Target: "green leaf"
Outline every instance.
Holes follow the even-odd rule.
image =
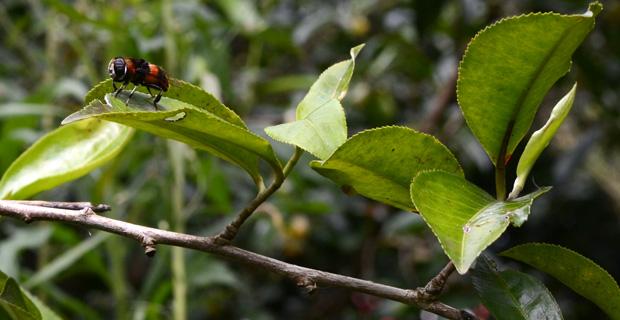
[[[350,138],[325,161],[313,161],[310,165],[317,172],[343,186],[351,187],[358,193],[372,199],[406,210],[416,211],[415,207],[411,201],[409,190],[412,177],[421,171],[435,169],[442,170],[463,176],[463,174],[458,162],[450,151],[434,137],[405,127],[390,126],[363,131]]]
[[[441,244],[444,251],[453,262],[458,272],[463,274],[467,271],[478,255],[499,237],[511,223],[515,226],[520,226],[528,217],[533,200],[551,188],[544,188],[520,198],[509,201],[497,201],[483,190],[459,176],[442,171],[426,171],[419,174],[414,178],[411,187],[411,196],[414,204]]]
[[[226,121],[236,125],[247,129],[246,125],[240,117],[209,93],[197,86],[181,80],[169,78],[169,89],[165,92],[164,96],[169,98],[185,102],[213,114]],[[103,101],[106,94],[113,92],[112,80],[108,79],[96,85],[86,94],[85,101],[85,106],[96,99]],[[147,90],[141,86],[136,90],[147,94]]]
[[[133,134],[133,129],[120,125],[95,119],[77,123],[55,129],[42,137],[16,159],[7,170],[0,181],[0,199],[25,199],[39,192],[53,188],[61,184],[78,178],[111,160],[122,150]]]
[[[24,293],[14,279],[7,276],[7,275],[0,271],[0,305],[12,319],[29,320],[33,320],[42,319],[41,313],[32,301]]]
[[[554,13],[537,13],[503,19],[477,34],[470,43],[459,66],[459,75],[457,85],[457,97],[467,123],[495,165],[507,163],[515,148],[528,131],[541,101],[552,85],[569,70],[573,53],[593,27],[596,15],[602,10],[602,5],[597,2],[591,4],[587,13],[578,15],[562,15]]]
[[[555,245],[539,243],[530,243],[514,247],[501,253],[501,255],[523,262],[549,274],[601,308],[611,319],[620,319],[620,289],[617,283],[609,273],[589,259],[571,250]]]
[[[472,280],[474,287],[484,304],[497,319],[507,319],[516,320],[563,319],[560,309],[556,301],[544,285],[534,277],[514,270],[498,271],[494,261],[485,255],[481,255],[472,271]]]
[[[347,129],[344,111],[340,101],[346,94],[355,64],[355,58],[364,45],[363,44],[351,49],[351,59],[334,64],[322,73],[296,108],[296,121],[269,127],[264,130],[272,139],[285,143],[291,144],[299,147],[323,160],[327,159],[336,149],[344,143],[347,137]]]
[[[31,294],[27,291],[22,290],[25,295],[31,300],[39,311],[41,315],[42,320],[63,320],[59,316],[44,303],[35,296]]]
[[[562,123],[568,114],[573,104],[576,90],[576,83],[569,92],[555,105],[547,122],[543,127],[532,134],[519,160],[517,168],[517,177],[514,183],[513,189],[508,198],[514,198],[521,192],[525,184],[527,178],[534,164],[542,152],[548,145]]]
[[[262,184],[262,178],[259,172],[259,157],[267,161],[277,173],[281,173],[281,166],[274,153],[268,141],[251,132],[244,126],[239,125],[238,118],[229,115],[227,109],[211,96],[206,93],[198,98],[184,97],[185,100],[201,103],[201,107],[179,100],[163,97],[157,106],[164,111],[155,111],[150,96],[140,93],[135,93],[126,106],[125,102],[128,98],[128,92],[122,92],[116,97],[110,93],[106,94],[104,98],[106,105],[97,99],[93,99],[86,107],[63,120],[63,124],[89,118],[96,118],[120,123],[135,128],[149,132],[162,137],[177,140],[187,144],[195,148],[205,150],[221,158],[236,164],[248,172],[257,184]]]

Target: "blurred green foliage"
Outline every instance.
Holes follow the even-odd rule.
[[[81,107],[87,88],[107,78],[106,63],[114,56],[139,56],[164,67],[172,76],[200,85],[242,116],[255,132],[294,116],[294,109],[321,70],[348,57],[348,49],[364,41],[347,97],[343,100],[350,135],[366,128],[398,123],[435,134],[456,154],[469,180],[493,192],[492,166],[466,126],[454,98],[456,68],[467,42],[478,30],[499,18],[531,11],[585,12],[587,1],[393,1],[367,0],[359,1],[227,0],[215,1],[113,1],[7,0],[0,2],[0,173],[40,136],[58,126],[61,119]],[[619,280],[620,206],[620,108],[620,4],[609,0],[592,33],[575,53],[572,71],[555,86],[544,101],[533,128],[541,127],[555,103],[576,80],[580,84],[571,114],[530,174],[537,183],[556,187],[535,205],[529,220],[522,228],[510,230],[490,248],[494,252],[528,241],[557,243],[589,256]],[[418,216],[345,193],[306,166],[312,157],[305,155],[282,188],[241,230],[238,246],[299,264],[404,287],[421,286],[447,262],[436,239]],[[174,310],[172,249],[162,247],[155,258],[146,258],[138,244],[112,235],[85,250],[79,246],[95,236],[87,230],[59,224],[27,225],[4,219],[0,223],[2,270],[22,283],[37,277],[27,288],[63,317],[79,319],[170,319]],[[204,235],[216,234],[255,193],[252,181],[241,170],[213,157],[140,132],[116,160],[79,180],[39,195],[37,199],[104,202],[113,206],[112,217],[146,225]],[[420,318],[419,310],[397,303],[328,287],[309,297],[281,277],[221,261],[209,255],[183,250],[189,319],[297,319]],[[544,278],[568,319],[604,317],[596,307],[550,279]],[[467,277],[454,277],[443,300],[455,306],[476,309],[480,303]],[[291,147],[275,143],[276,152],[284,157],[291,153]],[[45,265],[73,261],[51,273]],[[527,184],[526,193],[536,188]]]

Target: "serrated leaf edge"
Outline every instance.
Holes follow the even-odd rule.
[[[266,162],[275,170],[282,171],[282,166],[278,158],[275,154],[268,140],[251,131],[246,127],[242,127],[228,121],[212,113],[205,109],[200,108],[184,101],[178,100],[189,106],[182,107],[177,109],[162,111],[132,111],[128,112],[122,111],[112,111],[101,113],[96,113],[88,114],[87,117],[74,121],[78,121],[91,118],[97,118],[106,121],[112,121],[105,119],[105,116],[113,114],[126,116],[130,117],[142,114],[152,114],[161,115],[161,120],[165,120],[170,114],[175,115],[181,112],[186,112],[190,110],[203,113],[208,117],[214,120],[225,124],[230,125],[242,130],[256,138],[261,139],[264,143],[263,147],[266,147],[272,156],[273,161],[268,160],[260,154],[243,147],[243,146],[231,140],[225,140],[228,142],[249,151],[250,152]],[[85,107],[73,113],[78,113],[84,109],[94,103],[100,103],[104,105],[109,105],[98,99],[92,99],[95,100],[99,100],[96,102],[92,101]],[[244,169],[249,169],[242,166],[238,163],[230,159],[227,161],[230,161]],[[259,177],[251,175],[255,181]],[[216,151],[218,148],[211,146]],[[173,100],[177,99],[167,98]]]
[[[172,86],[188,86],[196,90],[201,91],[214,99],[213,100],[218,102],[219,106],[226,110],[230,116],[238,120],[240,124],[243,124],[244,129],[248,129],[244,122],[239,115],[209,92],[198,86],[180,79],[170,78],[169,81]],[[96,95],[98,96],[89,97],[96,91],[101,87],[107,86],[111,86],[112,79],[107,79],[95,84],[86,94],[84,103],[87,107],[93,100],[100,100],[104,105],[106,102],[102,100],[106,95],[112,93],[112,91],[107,92],[102,96]],[[170,99],[177,100],[196,107],[196,108],[205,111],[209,111],[206,109],[181,99],[169,98]],[[137,91],[146,94],[146,90],[139,86],[138,87]],[[239,126],[239,124],[230,122],[233,124]],[[183,98],[183,95],[179,95],[180,98]],[[228,120],[222,119],[225,121],[229,122]],[[166,97],[165,93],[163,97]]]
[[[305,118],[268,127],[264,129],[265,133],[271,138],[276,141],[298,147],[311,154],[317,158],[323,160],[327,159],[337,151],[342,145],[342,144],[333,150],[329,156],[323,157],[315,152],[314,150],[309,150],[304,146],[299,145],[290,141],[286,138],[281,138],[274,135],[272,128],[298,123],[303,121],[307,121],[312,124],[313,123],[306,118],[321,108],[325,105],[330,101],[335,99],[329,99],[328,101],[320,106],[309,114]],[[346,120],[346,116],[344,110],[344,108],[339,101],[337,101],[342,117],[344,121],[344,131],[347,132],[348,130]],[[315,135],[320,138],[323,145],[325,140],[320,134]],[[321,132],[312,125],[311,126],[316,132]],[[349,139],[345,139],[344,144]]]
[[[510,224],[508,221],[500,234],[482,249],[480,251],[469,264],[465,270],[461,270],[460,266],[456,262],[455,265],[459,274],[464,274],[468,271],[475,260],[478,257],[506,231],[506,230]],[[434,228],[427,220],[424,215],[420,211],[420,215],[424,221],[429,227],[439,242],[445,254],[454,262],[455,262],[451,254],[450,255],[443,241],[438,235]],[[411,180],[410,189],[411,200],[415,207],[415,208],[419,208],[413,197],[413,183],[415,179],[423,173],[438,172],[442,172],[456,176],[455,174],[442,170],[432,169],[434,170],[425,170],[421,171]],[[536,194],[528,201],[530,207],[536,198],[548,191],[551,187],[544,187],[532,193],[516,199],[510,200],[515,202],[532,194]],[[497,203],[505,202],[507,201],[501,201],[493,200],[477,211],[475,215],[480,212]],[[464,248],[465,242],[460,240],[461,244],[459,261],[463,261],[463,256],[461,255],[465,252]],[[462,177],[467,182],[486,193],[484,190]],[[467,222],[466,224],[470,222],[473,216]],[[464,231],[462,235],[463,236],[465,235]]]
[[[429,222],[422,213],[418,211],[421,214],[419,214],[435,236],[440,244],[441,247],[444,252],[450,259],[454,264],[459,274],[464,274],[468,271],[469,267],[462,271],[459,265],[455,261],[455,260],[449,252],[446,246],[443,241],[437,234],[435,229]],[[415,179],[419,176],[424,173],[437,172],[444,172],[450,174],[452,173],[442,170],[433,169],[435,170],[424,170],[419,172],[416,176],[412,178],[410,186],[410,194],[412,202],[416,208],[420,208],[415,202],[413,195],[413,183]],[[481,254],[483,250],[482,249]]]
[[[442,147],[452,158],[457,165],[460,175],[464,178],[464,173],[460,163],[456,157],[449,148],[438,139],[434,136],[423,132],[418,131],[409,127],[404,126],[392,125],[387,125],[385,126],[377,127],[364,130],[358,132],[350,137],[337,149],[334,152],[331,156],[323,161],[329,161],[345,144],[361,135],[367,134],[369,132],[383,130],[390,128],[403,129],[414,133],[419,134],[432,139],[432,141],[436,143]],[[425,171],[448,171],[436,169],[434,170],[422,170]],[[414,176],[410,179],[413,180]],[[418,174],[422,172],[421,170]]]
[[[481,35],[493,28],[501,24],[536,16],[549,16],[568,17],[595,18],[602,9],[602,6],[598,0],[589,4],[588,10],[582,14],[562,14],[555,12],[534,12],[503,18],[498,20],[476,33],[469,42],[465,50],[459,63],[457,74],[456,93],[457,105],[462,106],[459,92],[462,66],[467,56],[472,45],[479,37]],[[487,149],[483,146],[485,152],[494,165],[498,159],[494,159]],[[468,119],[465,116],[463,109],[459,108],[468,127],[473,131]]]
[[[520,260],[509,255],[510,251],[515,250],[518,248],[528,246],[539,247],[537,246],[544,247],[551,247],[558,248],[562,249],[582,258],[593,265],[600,271],[611,279],[615,285],[615,287],[620,293],[620,287],[617,282],[615,278],[610,275],[608,271],[603,268],[595,262],[589,258],[571,249],[564,247],[560,245],[540,242],[532,242],[518,245],[503,251],[498,255],[508,257],[512,259],[516,260],[529,265],[529,263]]]

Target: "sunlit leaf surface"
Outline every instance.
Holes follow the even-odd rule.
[[[494,164],[508,161],[517,145],[528,131],[535,115],[542,100],[552,85],[562,76],[569,71],[572,54],[592,29],[597,15],[603,8],[599,3],[593,3],[585,14],[565,15],[553,13],[537,13],[503,19],[480,32],[470,43],[460,64],[457,86],[458,101],[468,125],[483,147]],[[505,154],[503,159],[498,159],[503,149]]]
[[[111,121],[149,132],[162,137],[173,139],[183,142],[195,148],[205,150],[219,157],[238,165],[247,171],[258,184],[262,180],[258,167],[260,158],[264,159],[277,171],[281,171],[280,164],[272,150],[271,145],[264,139],[249,131],[237,117],[210,95],[181,82],[176,82],[181,86],[188,87],[188,97],[179,91],[184,101],[174,99],[164,96],[158,104],[158,111],[153,105],[150,96],[140,93],[136,93],[129,99],[127,91],[121,92],[116,98],[111,92],[104,96],[105,103],[98,99],[94,99],[84,108],[66,118],[63,123],[71,123],[82,119],[95,118]]]
[[[403,127],[383,127],[360,132],[349,139],[330,157],[325,161],[313,161],[311,165],[316,171],[343,186],[350,187],[360,194],[372,199],[406,210],[415,211],[409,192],[410,180],[418,173],[424,170],[439,169],[462,176],[463,174],[458,162],[450,151],[440,142],[432,136]]]
[[[275,140],[297,146],[323,160],[327,159],[338,147],[344,143],[347,137],[347,128],[344,110],[340,102],[347,92],[350,80],[352,76],[355,64],[355,58],[364,45],[360,45],[351,49],[351,59],[334,64],[323,72],[297,107],[296,112],[296,121],[266,128],[265,132]]]
[[[534,164],[542,152],[548,145],[562,123],[568,114],[573,104],[576,90],[576,83],[569,92],[555,105],[547,122],[544,126],[532,134],[519,160],[517,168],[517,177],[515,180],[513,188],[509,196],[511,199],[519,195],[525,184],[527,178]]]
[[[133,135],[133,129],[122,125],[97,119],[89,119],[89,120],[60,127],[46,134],[16,159],[7,170],[0,181],[0,199],[23,199],[33,196],[39,192],[53,188],[61,184],[79,178],[117,156]]]
[[[506,229],[510,223],[519,227],[528,217],[533,200],[550,189],[544,188],[520,198],[509,201],[498,201],[484,191],[460,176],[441,171],[427,171],[419,174],[415,177],[411,185],[411,196],[414,204],[439,240],[444,251],[453,262],[458,272],[462,274],[466,272],[479,254],[498,238]]]

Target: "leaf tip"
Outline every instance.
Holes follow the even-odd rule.
[[[451,259],[453,262],[455,266],[456,271],[461,275],[463,275],[467,273],[476,259],[472,260],[474,261],[462,262],[458,263]]]
[[[325,160],[313,160],[309,162],[309,166],[312,168],[320,168],[325,162]]]
[[[60,124],[62,127],[62,125],[66,125],[80,120],[84,119],[84,116],[80,115],[78,110],[78,112],[72,114],[63,119]]]
[[[352,48],[351,47],[350,54],[352,59],[354,60],[362,49],[364,48],[365,44],[366,43],[362,43],[362,44],[356,46]]]
[[[586,17],[595,17],[603,10],[603,6],[599,1],[595,1],[590,3],[588,9],[584,15]]]

